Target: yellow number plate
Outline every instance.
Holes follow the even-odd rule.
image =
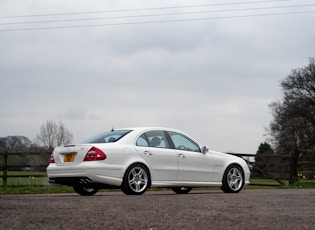
[[[74,153],[68,153],[70,154],[65,154],[64,157],[64,162],[73,162],[76,154]]]

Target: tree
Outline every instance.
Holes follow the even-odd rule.
[[[255,167],[253,171],[253,174],[259,176],[259,177],[263,177],[265,176],[264,173],[268,168],[268,166],[272,160],[271,158],[265,157],[261,155],[266,154],[274,154],[274,152],[271,146],[271,145],[266,142],[262,143],[261,143],[259,147],[255,157]]]
[[[53,121],[49,120],[47,121],[41,125],[39,135],[38,133],[36,139],[42,144],[50,149],[54,148],[54,147],[62,145],[71,143],[73,136],[65,127],[61,121],[60,120],[58,125]]]
[[[273,102],[270,106],[273,114],[273,120],[270,124],[270,134],[278,154],[291,154],[290,165],[290,183],[293,183],[297,178],[298,166],[298,162],[302,160],[311,160],[315,158],[315,63],[314,58],[310,58],[307,66],[299,69],[293,70],[291,74],[280,83],[283,91],[283,97],[282,101]]]

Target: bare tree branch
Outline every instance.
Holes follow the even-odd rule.
[[[60,120],[58,125],[53,121],[49,120],[47,121],[41,125],[39,134],[37,134],[37,140],[46,147],[51,149],[57,146],[71,143],[73,136],[65,127],[61,121]]]

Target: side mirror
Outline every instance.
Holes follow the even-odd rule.
[[[203,146],[202,149],[201,149],[203,154],[207,153],[209,150],[210,149],[206,146]]]

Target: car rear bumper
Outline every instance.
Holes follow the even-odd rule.
[[[47,168],[47,175],[50,183],[57,184],[68,185],[72,186],[73,184],[78,182],[83,183],[96,183],[103,184],[111,186],[120,186],[122,182],[123,174],[124,172],[122,168],[113,168],[108,169],[99,167],[92,166],[83,168],[79,166],[73,166],[69,167],[65,166],[57,166],[54,164],[50,164]]]

